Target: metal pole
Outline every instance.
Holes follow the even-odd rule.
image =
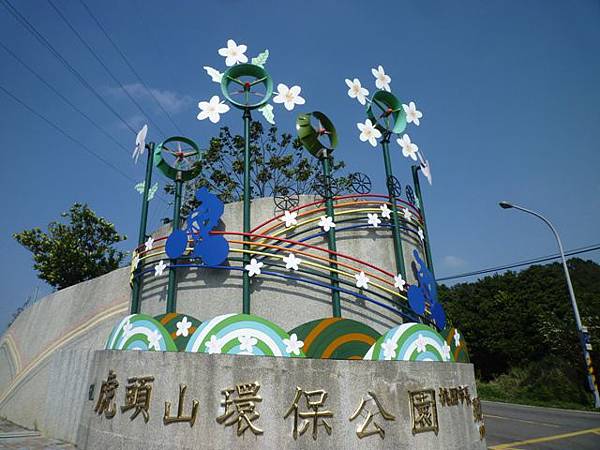
[[[331,169],[330,160],[331,158],[328,154],[326,149],[323,149],[321,159],[323,175],[325,182],[326,215],[331,217],[334,222],[335,220],[331,188],[330,184],[331,176]],[[332,311],[333,317],[341,317],[341,312],[340,293],[338,289],[332,289]],[[330,228],[327,233],[328,249],[333,252],[337,252],[335,228]],[[339,287],[339,280],[338,273],[332,270],[330,273],[331,282],[334,287]],[[338,266],[336,262],[330,262],[330,268],[336,270]],[[337,261],[337,256],[334,254],[330,254],[329,258],[334,261]]]
[[[175,188],[174,209],[172,226],[172,230],[178,229],[180,225],[181,200],[183,183],[182,176],[182,172],[178,170],[175,182]],[[172,266],[169,270],[167,298],[167,306],[166,313],[176,313],[176,269]],[[177,262],[176,258],[169,261],[171,266],[175,265]]]
[[[149,191],[152,179],[153,157],[155,145],[152,141],[146,146],[147,152],[147,157],[145,178],[140,225],[138,237],[138,247],[144,243],[146,239],[148,208],[148,201]],[[140,312],[140,303],[139,299],[142,280],[140,276],[137,276],[141,270],[138,268],[135,269],[131,297],[130,314],[136,314]]]
[[[429,239],[428,231],[425,214],[425,211],[418,173],[421,167],[417,165],[410,166],[411,167],[415,191],[419,204],[419,209],[423,223],[423,227],[425,240],[424,245],[426,254],[427,266],[435,279],[432,256],[431,255],[431,249]]]
[[[249,142],[251,114],[249,109],[244,109],[243,119],[244,121],[244,152],[243,197],[243,232],[250,233],[251,223],[250,213],[251,211],[251,197],[250,174],[250,155]],[[243,314],[250,314],[250,278],[248,273],[245,269],[242,274],[243,278]],[[246,243],[250,241],[248,236],[244,234],[243,238],[244,242],[243,248],[245,251],[243,254],[243,267],[250,263],[250,255],[248,252],[251,246]]]
[[[392,208],[392,229],[396,268],[397,273],[402,275],[403,279],[406,279],[406,274],[403,254],[399,220],[398,218],[397,201],[391,182],[392,172],[391,161],[389,153],[389,145],[390,133],[386,132],[381,142],[383,148],[383,152],[386,176],[386,182],[388,193]]]
[[[591,358],[583,340],[584,333],[572,284],[561,240],[557,231],[549,220],[540,214],[531,210],[510,203],[511,207],[533,215],[537,217],[547,224],[553,233],[557,241],[568,289],[577,327],[585,363],[589,387],[593,393],[596,408],[600,408],[600,396],[597,387],[594,382],[590,371],[591,367]]]

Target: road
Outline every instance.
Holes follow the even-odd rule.
[[[600,450],[600,413],[525,406],[512,404],[482,401],[482,405],[485,421],[487,443],[490,449],[537,450],[563,449],[574,450]]]

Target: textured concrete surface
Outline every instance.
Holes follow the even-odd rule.
[[[354,448],[427,449],[485,449],[485,440],[481,440],[471,407],[466,404],[446,406],[437,405],[439,433],[429,432],[412,435],[408,391],[423,389],[468,385],[472,396],[476,395],[472,366],[467,364],[320,360],[179,353],[100,351],[95,353],[89,380],[97,387],[94,401],[82,401],[85,405],[77,442],[79,448],[146,449],[206,448],[211,449],[251,449],[315,448],[350,449]],[[115,397],[117,407],[125,402],[125,387],[128,377],[154,376],[148,422],[144,422],[142,414],[131,421],[132,411],[120,412],[111,419],[95,414],[94,409],[101,384],[111,369],[115,371],[119,385]],[[249,429],[239,437],[233,424],[230,428],[217,423],[215,419],[223,413],[221,391],[237,384],[259,382],[262,401],[256,403],[260,417],[253,423],[265,432],[257,437]],[[332,428],[330,437],[323,426],[318,427],[317,440],[312,439],[312,428],[296,440],[292,438],[293,414],[286,420],[284,415],[293,402],[297,385],[306,391],[322,389],[329,393],[322,409],[334,413],[328,421]],[[361,397],[373,390],[386,411],[395,416],[395,420],[387,421],[378,416],[373,419],[385,430],[385,440],[376,435],[360,439],[355,435],[363,417],[350,422],[349,418],[360,404]],[[176,412],[180,382],[188,386],[183,413],[190,414],[192,399],[199,400],[199,413],[193,428],[187,423],[163,424],[164,402],[171,401]],[[307,411],[305,399],[300,402],[300,411]],[[378,409],[370,402],[369,406],[374,413]]]
[[[68,450],[75,449],[75,446],[56,439],[48,438],[43,436],[38,432],[26,429],[0,417],[0,448],[5,449],[34,450],[56,450],[61,449]]]

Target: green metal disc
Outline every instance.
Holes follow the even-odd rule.
[[[406,115],[402,107],[402,103],[391,93],[386,91],[380,90],[373,95],[372,101],[367,108],[366,112],[368,117],[377,128],[382,132],[389,132],[398,134],[404,131],[407,124],[406,119]]]
[[[265,105],[271,97],[273,92],[273,83],[271,78],[267,72],[262,67],[251,64],[239,64],[231,67],[223,74],[221,84],[221,89],[224,96],[229,102],[238,108],[243,109],[255,109]],[[254,93],[251,91],[251,87],[258,84],[262,84],[265,89],[264,95],[261,94],[258,101],[254,102],[251,97]],[[232,83],[240,88],[238,99],[233,99],[229,90]],[[241,81],[241,77],[246,77],[245,81]],[[248,81],[247,78],[253,78],[253,81]]]
[[[189,152],[189,156],[199,155],[201,153],[199,148],[195,142],[185,137],[175,136],[167,139],[155,147],[153,158],[154,165],[158,167],[165,176],[173,180],[177,179],[177,173],[181,171],[182,177],[182,181],[188,181],[196,177],[200,171],[200,167],[194,166],[187,168],[180,168],[171,166],[164,158],[163,151],[167,151],[173,154],[175,154],[171,149],[167,148],[167,144],[174,144],[172,143],[183,144],[192,148],[192,152]]]
[[[317,111],[310,113],[302,114],[297,117],[296,124],[297,134],[305,148],[315,157],[320,157],[320,153],[322,149],[332,151],[338,144],[338,138],[336,130],[330,119],[324,113]],[[311,117],[319,121],[321,130],[315,129],[311,122]],[[328,143],[324,143],[322,137],[327,136]]]

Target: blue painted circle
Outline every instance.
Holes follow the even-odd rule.
[[[168,238],[165,246],[165,250],[168,257],[172,259],[175,259],[183,255],[186,249],[188,240],[188,236],[184,231],[180,230],[175,230]]]
[[[411,285],[408,290],[408,296],[409,304],[412,310],[419,315],[423,315],[425,311],[425,298],[422,289],[414,285]]]

